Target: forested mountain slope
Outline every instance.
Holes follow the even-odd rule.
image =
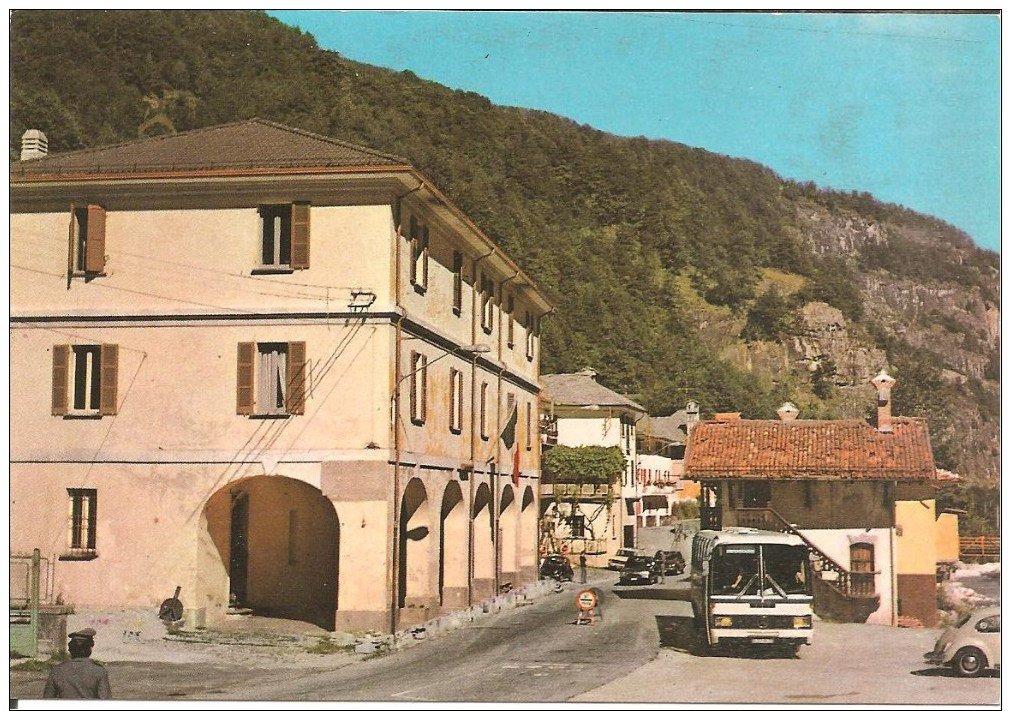
[[[61,152],[257,116],[407,157],[496,241],[555,299],[558,311],[545,321],[543,372],[568,372],[592,365],[604,385],[632,396],[660,416],[695,398],[706,415],[726,409],[768,419],[787,398],[799,405],[802,417],[865,416],[873,412],[873,392],[865,381],[885,365],[896,379],[894,414],[928,417],[938,464],[977,482],[996,481],[999,473],[999,256],[978,248],[954,226],[862,194],[833,192],[783,179],[761,165],[666,141],[616,137],[545,112],[495,106],[478,94],[451,90],[415,76],[352,62],[258,11],[18,11],[10,22],[11,159],[16,159],[23,130],[38,127],[48,135],[50,152]]]

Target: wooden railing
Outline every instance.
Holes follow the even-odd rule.
[[[959,536],[959,559],[974,558],[998,558],[1000,555],[1000,536]]]

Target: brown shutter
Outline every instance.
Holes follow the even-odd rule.
[[[102,344],[100,348],[100,401],[99,410],[101,415],[115,415],[117,411],[118,387],[118,344]]]
[[[105,261],[105,246],[106,212],[103,208],[97,205],[89,205],[88,209],[85,264],[85,270],[90,273],[99,273],[104,271]]]
[[[297,203],[292,205],[291,212],[291,268],[296,269],[308,269],[310,262],[310,222],[309,215],[311,206],[307,203]]]
[[[427,356],[423,360],[423,364],[424,368],[421,372],[420,419],[423,422],[427,420],[427,375],[428,371],[427,366]]]
[[[297,415],[305,414],[305,392],[306,350],[305,342],[289,342],[287,357],[287,385],[286,410],[288,414]]]
[[[71,282],[75,267],[74,259],[76,246],[76,221],[75,204],[71,202],[70,209],[70,216],[68,240],[67,271],[67,289],[70,289]]]
[[[53,349],[52,390],[52,415],[61,416],[68,414],[68,382],[70,355],[70,345],[55,345]]]
[[[238,343],[237,352],[237,415],[252,415],[254,411],[254,375],[255,343],[249,342]]]
[[[427,225],[423,228],[422,251],[423,266],[422,275],[422,286],[426,288],[428,287],[428,281],[429,243],[429,229]]]

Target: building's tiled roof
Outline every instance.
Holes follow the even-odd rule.
[[[41,158],[11,162],[11,176],[63,175],[85,173],[131,173],[222,170],[254,170],[317,167],[329,168],[407,166],[406,160],[374,150],[261,119],[255,118],[250,120],[128,142],[116,145],[52,155]]]
[[[637,434],[641,436],[676,443],[683,443],[686,439],[688,419],[686,410],[680,410],[669,416],[661,417],[646,416],[636,422]]]
[[[926,420],[916,418],[892,418],[893,432],[880,432],[861,420],[814,421],[740,420],[722,422],[706,421],[694,426],[686,451],[684,478],[696,480],[735,478],[798,479],[820,478],[893,480],[928,480],[936,477]]]
[[[544,398],[552,404],[561,406],[600,407],[622,407],[645,412],[645,408],[632,400],[611,390],[596,382],[591,374],[585,372],[573,374],[543,374],[540,379]]]

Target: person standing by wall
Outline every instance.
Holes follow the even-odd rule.
[[[96,632],[92,627],[69,634],[68,649],[71,659],[52,668],[44,688],[43,698],[84,699],[111,699],[111,692],[107,670],[104,666],[90,658],[94,644]]]
[[[587,582],[586,566],[587,560],[585,552],[581,553],[579,558],[580,574],[580,580],[583,585]]]

